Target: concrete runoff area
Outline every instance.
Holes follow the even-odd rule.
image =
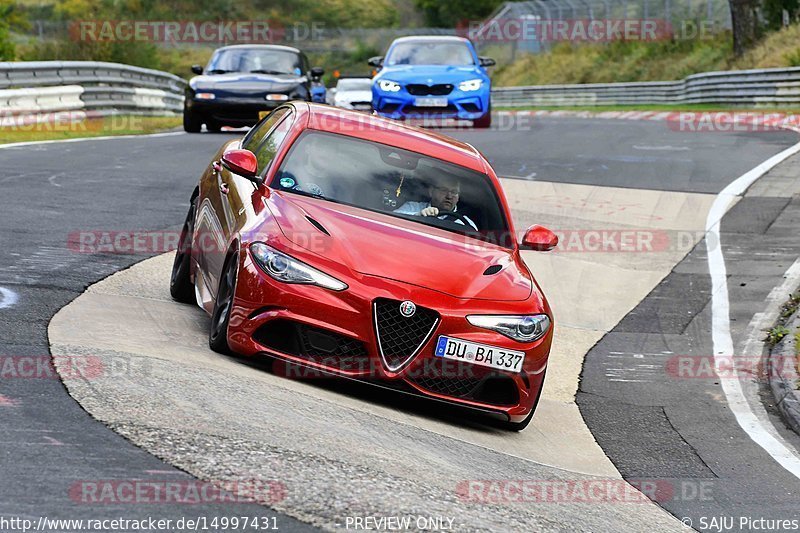
[[[49,329],[52,353],[58,356],[94,355],[108,362],[131,361],[130,368],[111,379],[64,379],[70,393],[88,412],[143,448],[203,479],[251,473],[284,481],[288,487],[286,499],[273,505],[278,510],[321,527],[335,529],[343,524],[345,513],[376,515],[406,512],[425,515],[454,513],[465,529],[530,528],[546,530],[580,529],[637,531],[652,528],[678,530],[682,524],[651,502],[531,502],[485,505],[458,500],[457,486],[469,480],[512,479],[582,482],[619,479],[619,475],[584,424],[574,400],[584,354],[666,275],[687,250],[570,251],[547,253],[525,252],[524,257],[554,306],[556,336],[543,398],[529,429],[518,434],[488,427],[436,402],[410,401],[372,388],[339,380],[322,383],[284,379],[256,366],[211,352],[207,346],[208,317],[198,308],[171,302],[167,286],[173,254],[165,254],[134,266],[95,285],[54,317]],[[693,232],[702,227],[711,195],[505,180],[517,228],[543,220],[554,230],[597,231],[638,229]],[[574,203],[599,205],[575,217]],[[603,305],[602,309],[567,304],[583,300]]]

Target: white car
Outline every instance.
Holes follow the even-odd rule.
[[[344,108],[365,111],[371,111],[371,105],[372,95],[370,78],[343,78],[338,81],[335,90],[335,95],[333,101],[333,105]]]

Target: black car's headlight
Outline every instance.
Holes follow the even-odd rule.
[[[194,98],[198,100],[212,100],[216,98],[216,97],[215,93],[207,92],[199,92],[195,93]]]
[[[287,283],[315,285],[336,291],[341,291],[349,288],[346,284],[302,262],[263,243],[256,242],[250,245],[250,250],[258,265],[271,277],[279,281]]]
[[[469,323],[477,327],[493,330],[519,342],[532,342],[542,337],[549,330],[551,323],[549,317],[544,314],[538,314],[536,315],[469,315],[466,317]]]

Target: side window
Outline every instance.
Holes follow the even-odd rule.
[[[292,126],[293,122],[291,115],[273,129],[260,145],[255,153],[258,161],[258,168],[261,176],[264,176],[267,168],[275,156],[283,141],[286,137]]]
[[[264,138],[280,119],[285,116],[288,110],[284,108],[277,109],[254,127],[245,137],[242,143],[242,148],[255,152],[257,147],[260,145]]]

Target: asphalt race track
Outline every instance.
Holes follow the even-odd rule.
[[[559,327],[543,404],[528,431],[511,435],[476,421],[463,421],[463,414],[350,383],[301,383],[276,376],[260,366],[214,355],[205,348],[207,320],[200,310],[170,302],[165,289],[170,257],[163,255],[111,276],[153,254],[77,253],[74,244],[76,231],[175,230],[182,222],[193,185],[214,151],[231,134],[169,135],[0,148],[2,167],[0,279],[0,354],[9,357],[61,355],[93,355],[142,364],[96,382],[65,378],[69,393],[58,379],[16,379],[4,376],[0,383],[0,411],[6,428],[0,441],[3,481],[0,487],[0,516],[101,517],[274,516],[282,530],[339,529],[347,516],[386,513],[454,517],[456,529],[611,530],[682,529],[681,517],[741,514],[791,518],[800,483],[750,440],[727,410],[718,382],[706,380],[678,384],[662,375],[639,379],[644,364],[663,365],[664,354],[710,355],[710,280],[700,232],[716,194],[738,177],[798,141],[794,133],[682,133],[658,122],[546,117],[523,129],[450,132],[482,149],[504,180],[517,227],[536,222],[558,228],[661,228],[693,235],[686,247],[654,255],[574,254],[525,256],[554,306]],[[721,223],[725,256],[753,254],[753,262],[730,268],[732,296],[744,302],[732,311],[736,342],[746,340],[748,325],[773,287],[758,272],[783,273],[799,255],[788,214],[792,196],[763,189],[741,199]],[[677,520],[652,503],[553,503],[489,505],[458,501],[456,483],[472,479],[601,480],[623,478],[661,480],[672,487],[706,488],[710,496],[657,499]],[[98,480],[191,480],[188,472],[212,481],[247,476],[276,480],[288,490],[268,508],[249,503],[201,505],[92,505],[75,496],[74,486]],[[800,441],[773,419],[781,438],[798,448]],[[609,371],[609,354],[630,357]],[[742,494],[757,495],[744,508]],[[87,287],[110,276],[80,297]]]

